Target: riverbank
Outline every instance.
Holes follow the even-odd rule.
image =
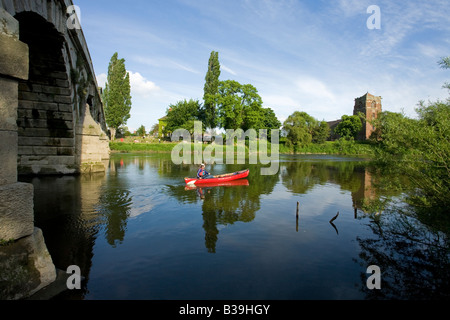
[[[372,157],[375,154],[373,145],[368,143],[341,140],[339,141],[329,141],[322,144],[312,144],[300,147],[287,147],[284,143],[280,143],[279,150],[280,154],[320,154],[341,155],[364,156]],[[110,142],[110,148],[112,152],[123,153],[137,152],[152,153],[170,153],[172,150],[178,143],[173,143],[165,142],[161,143],[143,142],[122,142],[116,141],[114,142]],[[202,150],[204,150],[208,145],[202,144]],[[249,148],[246,146],[245,152],[249,152]],[[191,144],[191,150],[193,150],[193,144]]]

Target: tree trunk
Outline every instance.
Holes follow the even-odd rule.
[[[114,141],[115,140],[116,132],[116,128],[114,128],[110,127],[111,139],[111,141]]]

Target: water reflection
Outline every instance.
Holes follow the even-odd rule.
[[[130,209],[133,201],[129,190],[124,189],[117,185],[113,188],[107,188],[101,196],[99,200],[98,211],[99,215],[105,221],[101,224],[105,226],[105,236],[109,244],[114,247],[122,242],[125,236],[126,227],[129,216]]]
[[[174,165],[167,155],[113,155],[108,174],[76,177],[21,178],[34,184],[36,225],[43,229],[47,245],[56,266],[64,271],[69,265],[78,264],[87,280],[81,292],[71,293],[71,298],[84,299],[98,282],[92,282],[90,277],[95,251],[98,257],[112,248],[119,256],[123,245],[133,258],[130,274],[137,273],[137,280],[125,279],[139,298],[146,298],[147,291],[134,290],[149,276],[155,292],[164,292],[168,282],[176,283],[176,271],[182,269],[182,281],[192,280],[193,289],[205,276],[196,276],[196,269],[211,262],[211,258],[222,259],[223,268],[239,262],[243,270],[251,269],[255,279],[273,279],[266,283],[254,282],[247,287],[255,289],[247,298],[254,298],[270,284],[272,289],[264,298],[311,299],[311,287],[292,287],[285,282],[283,276],[305,283],[318,272],[324,275],[335,272],[341,276],[354,268],[359,281],[349,278],[346,287],[358,290],[358,294],[352,293],[349,298],[380,299],[448,298],[450,285],[449,262],[448,218],[437,220],[431,213],[416,211],[401,200],[401,190],[387,190],[382,188],[384,178],[364,160],[329,157],[287,156],[281,158],[279,175],[260,176],[260,166],[251,166],[249,178],[228,185],[189,188],[182,179],[196,172],[196,165]],[[365,285],[367,277],[366,267],[375,264],[382,269],[382,290],[368,290]],[[234,292],[231,287],[227,289],[228,281],[222,282],[219,274],[230,270],[216,269],[208,281],[221,283],[224,292]],[[236,165],[216,165],[207,170],[216,173],[233,172],[243,168]],[[180,227],[195,223],[198,217],[202,243],[197,243],[191,229]],[[238,229],[245,230],[245,239],[230,241],[229,234]],[[323,289],[317,289],[317,298],[335,297]],[[127,243],[127,235],[145,239],[143,243]],[[252,276],[232,274],[234,278],[244,283]],[[228,240],[222,243],[232,255],[224,254],[218,246],[221,239]],[[184,298],[192,298],[193,291],[186,284]],[[209,284],[204,284],[204,298],[212,294]],[[125,277],[125,267],[120,265],[121,272],[112,277]],[[100,298],[108,295],[108,289],[98,289]],[[329,253],[323,249],[336,244],[336,250]],[[295,218],[295,207],[298,202],[300,214]],[[285,224],[292,227],[293,234],[286,232]],[[165,235],[176,229],[178,237]],[[263,268],[251,268],[261,260]],[[108,249],[98,245],[101,240],[105,241]],[[346,261],[351,261],[361,267],[356,269]],[[154,260],[159,264],[149,272]],[[394,205],[389,199],[398,199],[398,205]],[[146,248],[151,242],[148,252],[142,252],[142,247]],[[175,296],[150,296],[170,299]],[[231,294],[226,298],[242,297]],[[279,292],[275,298],[270,292]],[[345,249],[337,246],[342,242]],[[206,257],[199,248],[206,252]]]
[[[363,265],[379,265],[382,269],[382,290],[369,290],[364,285],[360,290],[366,294],[366,299],[431,299],[448,299],[450,295],[450,256],[448,235],[438,230],[428,227],[420,222],[418,218],[411,214],[417,209],[406,206],[399,207],[395,206],[382,215],[372,217],[370,226],[374,236],[368,238],[356,237],[361,250],[356,261]],[[361,274],[361,278],[366,278],[367,274]]]
[[[92,266],[93,248],[99,232],[104,221],[96,209],[98,205],[106,179],[105,174],[95,174],[79,177],[68,176],[28,177],[21,177],[21,181],[34,184],[34,201],[35,225],[42,229],[49,252],[56,267],[65,271],[69,265],[77,264],[80,268],[82,274],[86,279],[79,293],[82,298],[87,290],[86,284],[89,280],[90,270]]]
[[[339,185],[341,190],[350,191],[352,196],[353,207],[365,211],[365,204],[379,197],[376,191],[374,178],[371,173],[367,161],[358,160],[346,161],[308,159],[305,161],[298,161],[295,157],[294,159],[285,161],[281,167],[281,176],[282,182],[286,189],[295,194],[306,194],[317,185],[324,185],[328,183]]]
[[[260,199],[263,194],[271,194],[275,185],[279,180],[278,175],[268,176],[260,176],[260,166],[254,165],[250,171],[248,179],[236,181],[225,185],[219,185],[207,187],[196,188],[196,193],[189,193],[190,187],[173,186],[169,186],[169,194],[181,202],[195,202],[202,201],[201,208],[204,223],[203,226],[205,233],[205,247],[209,253],[215,253],[219,233],[218,228],[219,225],[225,226],[232,225],[237,222],[242,222],[247,223],[253,221],[260,207]],[[237,171],[239,168],[232,166],[227,166],[227,172]],[[250,184],[251,188],[245,188],[249,186]]]

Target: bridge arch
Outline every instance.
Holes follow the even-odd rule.
[[[0,270],[11,271],[12,278],[5,280],[9,287],[5,291],[0,287],[0,298],[17,299],[27,297],[56,280],[56,270],[45,244],[42,233],[34,224],[33,198],[34,190],[31,184],[18,182],[18,174],[74,174],[106,171],[109,160],[109,140],[100,93],[97,84],[93,66],[82,30],[67,28],[67,8],[73,5],[71,0],[0,0],[0,240],[11,242],[22,251],[15,255],[10,253],[7,247],[8,263],[3,266],[0,258]],[[13,274],[18,267],[23,269],[23,277],[17,279]],[[15,293],[10,288],[22,288]],[[1,246],[0,257],[5,255]]]
[[[19,21],[19,39],[28,45],[29,51],[29,72],[28,79],[19,81],[18,92],[18,114],[17,118],[18,132],[18,168],[19,174],[50,174],[57,173],[67,174],[76,173],[74,119],[72,92],[69,83],[69,72],[62,53],[65,46],[64,39],[57,31],[52,24],[48,22],[39,15],[32,12],[21,12],[14,17]]]
[[[67,23],[69,16],[68,9],[73,3],[68,0],[27,0],[21,1],[3,0],[4,7],[19,23],[19,40],[29,46],[29,77],[19,81],[17,118],[18,138],[18,174],[72,174],[105,171],[109,157],[109,134],[105,120],[103,106],[92,63],[82,29],[68,28]]]

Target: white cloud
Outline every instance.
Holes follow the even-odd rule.
[[[133,97],[147,97],[155,93],[160,91],[160,87],[159,87],[153,82],[148,80],[144,77],[138,72],[128,71],[130,78],[131,93]],[[107,75],[104,73],[96,75],[97,83],[100,87],[104,88],[107,81]]]
[[[160,68],[165,68],[181,70],[196,74],[197,74],[201,73],[199,71],[184,63],[180,63],[174,60],[169,59],[165,57],[157,57],[159,58],[152,57],[152,58],[140,56],[133,56],[132,59],[137,62],[144,64],[148,66]]]
[[[100,73],[102,74],[97,74],[96,77],[98,86],[102,87],[103,89],[105,86],[105,84],[107,80],[107,75],[104,73]]]
[[[294,83],[302,95],[307,96],[311,96],[317,98],[333,101],[336,100],[334,95],[328,88],[325,83],[317,79],[310,77],[304,77],[299,79]]]
[[[237,73],[231,69],[222,64],[221,64],[220,68],[225,71],[233,75],[237,75]]]
[[[135,72],[129,71],[130,78],[130,82],[132,94],[138,96],[147,97],[154,93],[154,92],[158,92],[160,89],[155,83],[144,78],[139,72]]]
[[[351,17],[362,14],[365,14],[367,9],[369,5],[374,4],[366,0],[363,1],[359,0],[340,0],[336,2],[337,8],[337,12],[338,14],[342,14],[346,17]]]
[[[440,47],[428,44],[419,43],[417,46],[418,50],[422,55],[438,60],[443,54],[443,52],[444,50]]]

